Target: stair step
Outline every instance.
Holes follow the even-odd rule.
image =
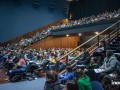
[[[115,39],[115,41],[120,41],[120,38],[116,38],[118,39]]]
[[[109,46],[116,47],[118,45],[116,44],[109,44]]]
[[[108,47],[111,49],[116,49],[116,47]]]
[[[119,38],[120,40],[120,37],[116,37]]]
[[[118,41],[113,41],[112,44],[118,44],[120,42]]]

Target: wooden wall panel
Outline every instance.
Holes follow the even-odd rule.
[[[74,48],[78,46],[79,38],[79,36],[63,37],[62,36],[60,37],[51,36],[45,39],[30,46],[27,48]]]

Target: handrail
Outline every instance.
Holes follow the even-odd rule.
[[[120,23],[120,20],[118,21],[107,28],[105,29],[97,35],[96,35],[85,42],[79,46],[69,52],[63,56],[58,60],[58,62],[69,55],[69,54],[73,53],[73,52],[86,44],[97,37],[98,37],[102,34],[107,31],[111,28],[116,25],[118,26],[117,29],[120,28],[119,24],[117,23]],[[109,33],[109,35],[106,36],[100,40],[99,41],[105,40],[108,36],[108,41],[107,39],[108,43],[109,41],[109,39],[110,38],[111,38],[111,36],[109,37],[109,36],[111,34],[115,32],[117,30],[112,31],[111,33]],[[86,50],[88,51],[91,50],[89,51],[93,52],[95,48],[92,50],[89,49],[91,48],[97,45],[99,42],[96,43]],[[69,63],[73,62],[74,61],[74,58],[71,62],[70,60]],[[81,52],[81,54],[79,56],[83,54]],[[112,38],[112,39],[114,39],[114,37]],[[75,63],[71,64],[73,65]],[[62,71],[63,72],[66,70]],[[66,62],[68,62],[67,60]],[[117,34],[117,33],[116,32],[116,34]],[[77,57],[78,57],[78,56],[77,55]],[[67,66],[67,63],[66,64]]]
[[[84,53],[79,54],[81,55],[77,55],[74,59],[69,62],[70,63],[72,63],[74,60],[75,62],[75,59],[79,57]],[[98,43],[99,42],[96,43],[86,50],[89,51],[90,48],[91,50],[91,48],[96,46]],[[59,75],[65,72],[65,70],[63,70],[63,71],[59,73]],[[91,52],[94,51],[97,47],[93,49],[92,48]],[[101,40],[100,41],[104,40],[107,36],[106,36]],[[71,65],[73,66],[76,62]]]
[[[83,53],[82,53],[78,55],[72,60],[69,63],[71,63],[71,66],[74,66],[76,64],[76,62],[72,62],[76,60],[76,58],[80,57]],[[113,34],[111,35],[112,41],[116,36],[115,36],[118,33],[116,30],[119,30],[117,29],[111,32],[110,34]],[[91,47],[87,49],[89,51],[89,49],[91,49],[92,47],[94,47],[92,50],[90,50],[90,55],[98,47],[94,47],[96,45],[98,44],[98,42],[93,45]],[[109,36],[107,35],[99,41],[105,40],[107,38],[106,42],[108,42],[109,39]],[[59,75],[65,72],[66,70],[64,70],[63,71],[59,73]],[[72,68],[74,69],[75,67]],[[116,31],[116,32],[115,31]]]
[[[107,20],[107,23],[106,21],[105,23],[106,20],[102,20],[98,22],[91,23],[87,24],[75,25],[76,26],[72,25],[74,26],[63,27],[56,29],[55,29],[51,31],[63,30],[67,30],[79,28],[87,27],[91,26],[104,24],[108,23],[109,20],[113,20],[110,22],[115,23],[119,18],[120,17],[112,19]],[[101,22],[102,22],[102,23],[101,24]]]
[[[66,56],[70,54],[74,51],[78,49],[90,41],[95,38],[109,29],[115,25],[120,22],[120,19],[119,21],[115,23],[109,27],[105,29],[105,30],[101,32],[97,35],[96,35],[82,44],[76,48],[72,50],[68,53],[61,57],[58,61],[59,61],[65,57]]]

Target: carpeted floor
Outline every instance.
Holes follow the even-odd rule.
[[[6,71],[8,70],[5,69],[0,69],[0,84],[2,84],[10,82],[9,80],[5,80],[8,79],[8,75],[6,75]],[[39,77],[43,77],[44,76],[44,72],[40,71],[42,72],[36,72],[36,75]]]
[[[5,74],[6,70],[4,69],[0,69],[0,90],[43,90],[45,82],[45,78],[43,77],[39,78],[35,80],[29,81],[25,80],[27,81],[22,81],[13,83],[8,81],[9,80],[5,80],[9,77]]]
[[[45,82],[45,78],[38,78],[38,79],[30,81],[24,81],[13,83],[0,84],[0,90],[43,90]]]

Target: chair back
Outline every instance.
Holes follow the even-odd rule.
[[[91,81],[92,86],[92,90],[104,90],[101,83],[97,81]]]

